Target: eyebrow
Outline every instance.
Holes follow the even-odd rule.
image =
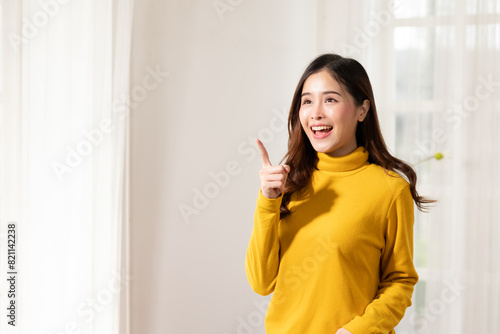
[[[332,94],[336,94],[340,96],[341,96],[341,94],[335,91],[326,91],[322,93],[323,95]],[[303,92],[305,93],[302,93],[301,97],[305,96],[306,95],[311,95],[311,93],[307,92]]]

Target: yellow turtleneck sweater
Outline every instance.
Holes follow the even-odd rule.
[[[293,193],[289,204],[292,214],[280,221],[279,212],[282,196],[276,199],[268,199],[259,192],[253,228],[245,263],[248,280],[254,291],[262,295],[267,295],[274,292],[267,312],[265,324],[267,334],[334,334],[341,326],[354,334],[385,333],[395,333],[394,328],[402,318],[407,307],[411,305],[411,296],[418,277],[413,264],[413,236],[414,208],[408,182],[396,173],[388,173],[379,166],[368,162],[368,152],[361,146],[354,151],[342,157],[332,157],[323,153],[318,153],[317,169],[313,173],[310,184],[298,193]]]

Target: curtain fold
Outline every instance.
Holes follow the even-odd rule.
[[[9,326],[5,321],[0,322],[0,333],[55,333],[79,330],[83,333],[128,333],[128,288],[131,278],[128,273],[128,157],[129,117],[127,104],[116,100],[129,92],[130,47],[133,1],[71,1],[55,0],[43,2],[25,0],[13,2],[2,1],[2,108],[1,112],[0,213],[2,237],[6,235],[7,222],[17,222],[17,260],[16,327]],[[2,278],[0,304],[5,306],[11,299],[5,293],[7,286]],[[0,255],[2,271],[6,266],[5,255]],[[4,246],[6,239],[2,238],[1,252],[6,252]]]

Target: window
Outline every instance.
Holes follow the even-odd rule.
[[[449,194],[441,189],[451,189],[452,178],[443,166],[446,162],[418,162],[456,144],[457,140],[453,138],[453,125],[444,121],[445,113],[449,112],[449,106],[453,99],[464,101],[464,97],[474,93],[474,82],[467,82],[464,67],[471,63],[477,63],[477,52],[481,49],[481,57],[493,59],[500,49],[500,0],[489,1],[471,0],[464,1],[432,0],[417,1],[401,0],[395,14],[392,35],[393,50],[390,55],[393,73],[391,94],[395,112],[395,154],[416,166],[420,193],[425,195],[439,192],[444,198]],[[432,279],[429,274],[429,243],[432,239],[430,225],[440,223],[432,220],[432,215],[416,212],[414,236],[415,262],[421,280],[416,287],[413,299],[413,321],[406,320],[402,327],[404,333],[426,332],[421,321],[414,320],[428,318],[429,306],[433,303],[427,296],[437,294],[427,294]],[[437,246],[443,253],[450,252],[451,248],[445,239],[442,244]],[[446,140],[438,140],[434,138],[436,130],[440,132]],[[450,270],[451,263],[439,269],[445,272]],[[435,286],[443,286],[442,282],[433,282]],[[440,173],[441,177],[436,178],[435,173]]]

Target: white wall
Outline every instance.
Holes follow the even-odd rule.
[[[250,320],[252,333],[264,333],[259,310],[253,303],[266,300],[253,292],[247,282],[244,269],[245,252],[253,224],[253,213],[259,185],[258,175],[260,160],[251,138],[260,133],[262,139],[268,139],[267,146],[273,163],[278,163],[286,149],[287,132],[276,112],[287,114],[295,86],[304,68],[317,55],[316,34],[316,9],[313,1],[249,1],[221,0],[233,8],[219,17],[211,0],[171,1],[137,0],[136,4],[132,56],[136,108],[132,110],[131,211],[131,248],[132,258],[131,313],[132,333],[235,333],[244,331],[239,319]],[[228,163],[236,164],[239,173],[230,177],[227,186],[219,190],[198,213],[184,219],[179,210],[181,204],[193,207],[194,189],[202,190],[212,181],[210,174],[225,170]],[[153,79],[146,82],[152,86],[145,97],[139,94],[149,68],[170,72],[155,89]]]

